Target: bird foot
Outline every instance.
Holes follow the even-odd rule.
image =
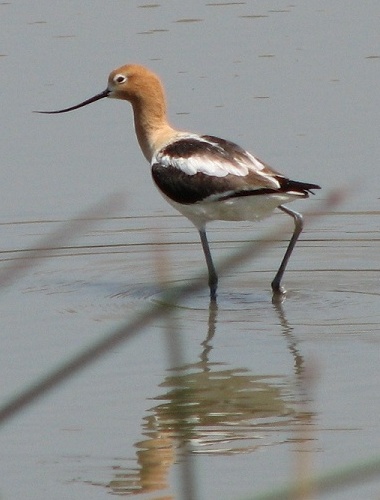
[[[275,304],[279,304],[283,303],[286,297],[286,289],[281,286],[277,287],[273,287],[272,285],[272,292],[273,290],[272,299],[272,303]]]

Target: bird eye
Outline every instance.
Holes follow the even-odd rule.
[[[127,81],[127,77],[126,76],[121,74],[117,74],[113,79],[114,82],[120,84],[121,84]]]

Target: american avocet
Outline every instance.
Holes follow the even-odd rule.
[[[133,109],[136,134],[142,152],[151,165],[152,177],[160,192],[171,205],[190,220],[198,230],[208,269],[210,296],[215,301],[218,279],[211,255],[205,228],[207,223],[214,220],[236,221],[249,220],[257,220],[269,215],[277,208],[293,218],[295,226],[293,234],[279,268],[271,284],[274,296],[284,293],[281,281],[292,251],[303,228],[302,215],[282,205],[299,198],[307,198],[312,189],[320,189],[319,185],[291,180],[279,173],[233,142],[209,135],[201,135],[177,130],[171,127],[167,119],[164,90],[159,77],[142,65],[128,64],[112,71],[109,76],[107,89],[79,104],[62,110],[43,112],[49,114],[68,112],[106,97],[129,101]]]

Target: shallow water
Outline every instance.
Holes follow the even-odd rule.
[[[324,190],[308,200],[291,204],[296,209],[306,211],[321,208],[331,189],[341,188],[346,200],[319,218],[309,218],[284,279],[288,294],[282,305],[271,303],[270,284],[287,244],[282,234],[263,254],[221,277],[217,308],[209,307],[207,289],[171,308],[169,320],[157,320],[135,337],[1,427],[0,498],[104,498],[111,494],[139,494],[141,499],[181,498],[183,440],[191,448],[198,498],[241,498],[294,477],[302,463],[319,472],[376,455],[379,443],[379,219],[377,179],[380,63],[377,2],[356,3],[311,1],[297,6],[283,2],[163,3],[116,2],[104,9],[104,2],[52,4],[43,1],[36,5],[24,1],[0,4],[2,104],[4,125],[0,140],[3,152],[0,191],[0,271],[23,255],[20,250],[38,247],[39,241],[108,193],[123,192],[126,205],[95,219],[66,241],[11,284],[3,286],[0,305],[2,320],[0,371],[2,401],[93,341],[162,299],[161,284],[184,284],[205,267],[196,231],[159,198],[137,146],[127,106],[116,102],[101,102],[72,114],[49,118],[31,113],[31,109],[54,109],[75,103],[104,89],[109,70],[130,60],[147,64],[160,73],[166,83],[171,116],[178,126],[232,138],[293,178],[322,184]],[[215,223],[208,228],[211,246],[217,263],[242,244],[277,227],[292,228],[286,216],[280,214],[259,223]],[[379,480],[325,496],[333,499],[378,497]]]

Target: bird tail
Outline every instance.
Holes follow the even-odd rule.
[[[285,178],[279,179],[282,191],[287,192],[293,192],[306,195],[310,194],[314,194],[312,190],[321,189],[319,185],[297,181],[295,181]]]

